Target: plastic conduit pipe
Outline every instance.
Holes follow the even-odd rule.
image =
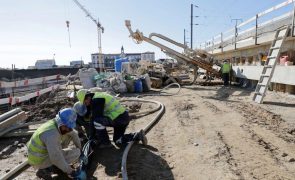
[[[140,101],[155,103],[160,105],[160,109],[159,113],[156,116],[143,130],[143,131],[146,135],[154,126],[160,119],[165,111],[165,106],[161,103],[157,101],[144,100],[140,99]],[[134,143],[134,141],[131,141],[126,147],[123,154],[122,159],[121,167],[122,175],[123,180],[128,180],[127,165],[127,160],[128,154],[131,148]]]
[[[135,116],[142,115],[150,114],[157,111],[161,108],[161,104],[155,101],[151,101],[137,98],[132,98],[134,99],[123,99],[119,101],[122,102],[130,101],[141,102],[148,102],[152,103],[157,104],[157,105],[158,106],[153,109],[145,111],[133,113],[129,113],[129,115]]]
[[[180,92],[181,88],[181,87],[179,83],[174,83],[170,84],[166,86],[162,89],[159,91],[158,90],[158,94],[144,94],[136,96],[138,97],[138,98],[142,96],[171,96],[176,95]],[[178,91],[176,93],[170,94],[161,94],[161,92],[165,90],[166,89],[167,89],[172,86],[174,86],[174,85],[178,86]]]

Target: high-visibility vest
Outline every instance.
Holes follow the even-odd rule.
[[[46,146],[40,139],[40,135],[48,130],[57,129],[57,126],[55,120],[50,120],[39,127],[32,136],[30,140],[27,144],[28,150],[28,163],[31,165],[38,165],[43,163],[46,158],[48,158],[48,152]]]
[[[126,110],[126,108],[121,105],[119,101],[112,96],[106,93],[101,93],[97,92],[93,97],[93,99],[98,98],[104,98],[105,100],[104,111],[104,115],[112,120],[116,119],[119,115],[123,114]]]
[[[228,63],[224,63],[222,67],[222,73],[229,73],[230,71],[230,64]]]

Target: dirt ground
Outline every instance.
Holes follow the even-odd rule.
[[[127,164],[128,168],[129,179],[259,179],[295,179],[295,96],[286,94],[269,92],[265,99],[265,104],[260,105],[252,102],[253,92],[235,87],[209,86],[195,86],[183,87],[178,95],[172,96],[145,96],[144,99],[150,99],[160,101],[165,105],[166,111],[163,117],[147,136],[150,144],[146,147],[139,144],[133,147],[129,155]],[[97,150],[92,158],[88,172],[89,179],[121,179],[120,168],[123,150],[114,146],[109,149]],[[29,138],[16,138],[14,139],[1,139],[0,152],[0,176],[14,167],[25,159],[25,148],[24,144]],[[128,132],[133,132],[145,127],[153,119],[155,113],[130,122]],[[34,168],[29,168],[15,179],[36,179]],[[150,109],[153,105],[143,105],[141,110]],[[171,94],[178,89],[168,89]]]

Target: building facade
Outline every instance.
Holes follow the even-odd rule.
[[[103,61],[102,67],[105,68],[110,69],[114,69],[115,60],[121,58],[127,58],[132,62],[138,62],[141,60],[147,60],[154,61],[155,59],[155,54],[154,52],[136,53],[126,53],[125,54],[124,49],[123,46],[121,49],[121,53],[107,54],[101,54],[101,59],[102,57]],[[99,54],[97,53],[93,53],[95,54],[91,54],[91,61],[94,66],[97,62],[97,66],[95,67],[100,67],[99,64]]]
[[[154,62],[155,60],[155,53],[153,52],[143,52],[145,53],[141,53],[141,60],[144,60]]]
[[[38,69],[48,69],[52,68],[56,66],[55,60],[53,59],[49,59],[45,60],[37,60],[35,64],[35,68]]]

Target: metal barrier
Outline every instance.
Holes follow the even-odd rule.
[[[292,24],[291,28],[292,30],[292,36],[294,36],[294,31],[295,11],[294,0],[288,0],[284,2],[277,5],[257,14],[253,17],[237,25],[233,28],[219,34],[215,36],[210,40],[204,42],[200,44],[200,49],[204,49],[208,52],[213,53],[217,49],[223,52],[225,47],[232,45],[236,50],[238,44],[244,42],[248,41],[248,45],[258,45],[258,38],[263,34],[274,32],[278,29],[283,26]],[[288,12],[284,14],[263,22],[258,23],[260,19],[265,16],[284,7],[291,6],[289,5],[293,5],[293,11]],[[255,22],[255,26],[244,30],[239,32],[239,29],[248,25]]]
[[[38,78],[28,79],[18,81],[8,82],[0,81],[0,88],[11,88],[34,85],[41,84],[47,81],[52,80],[65,79],[65,76],[59,75],[54,75],[50,76],[42,77]]]
[[[11,97],[0,99],[0,105],[7,104],[14,105],[18,103],[26,101],[32,98],[37,97],[41,95],[56,89],[59,88],[60,85],[58,84],[47,88],[36,91],[37,92],[30,93],[26,95],[18,97]]]

